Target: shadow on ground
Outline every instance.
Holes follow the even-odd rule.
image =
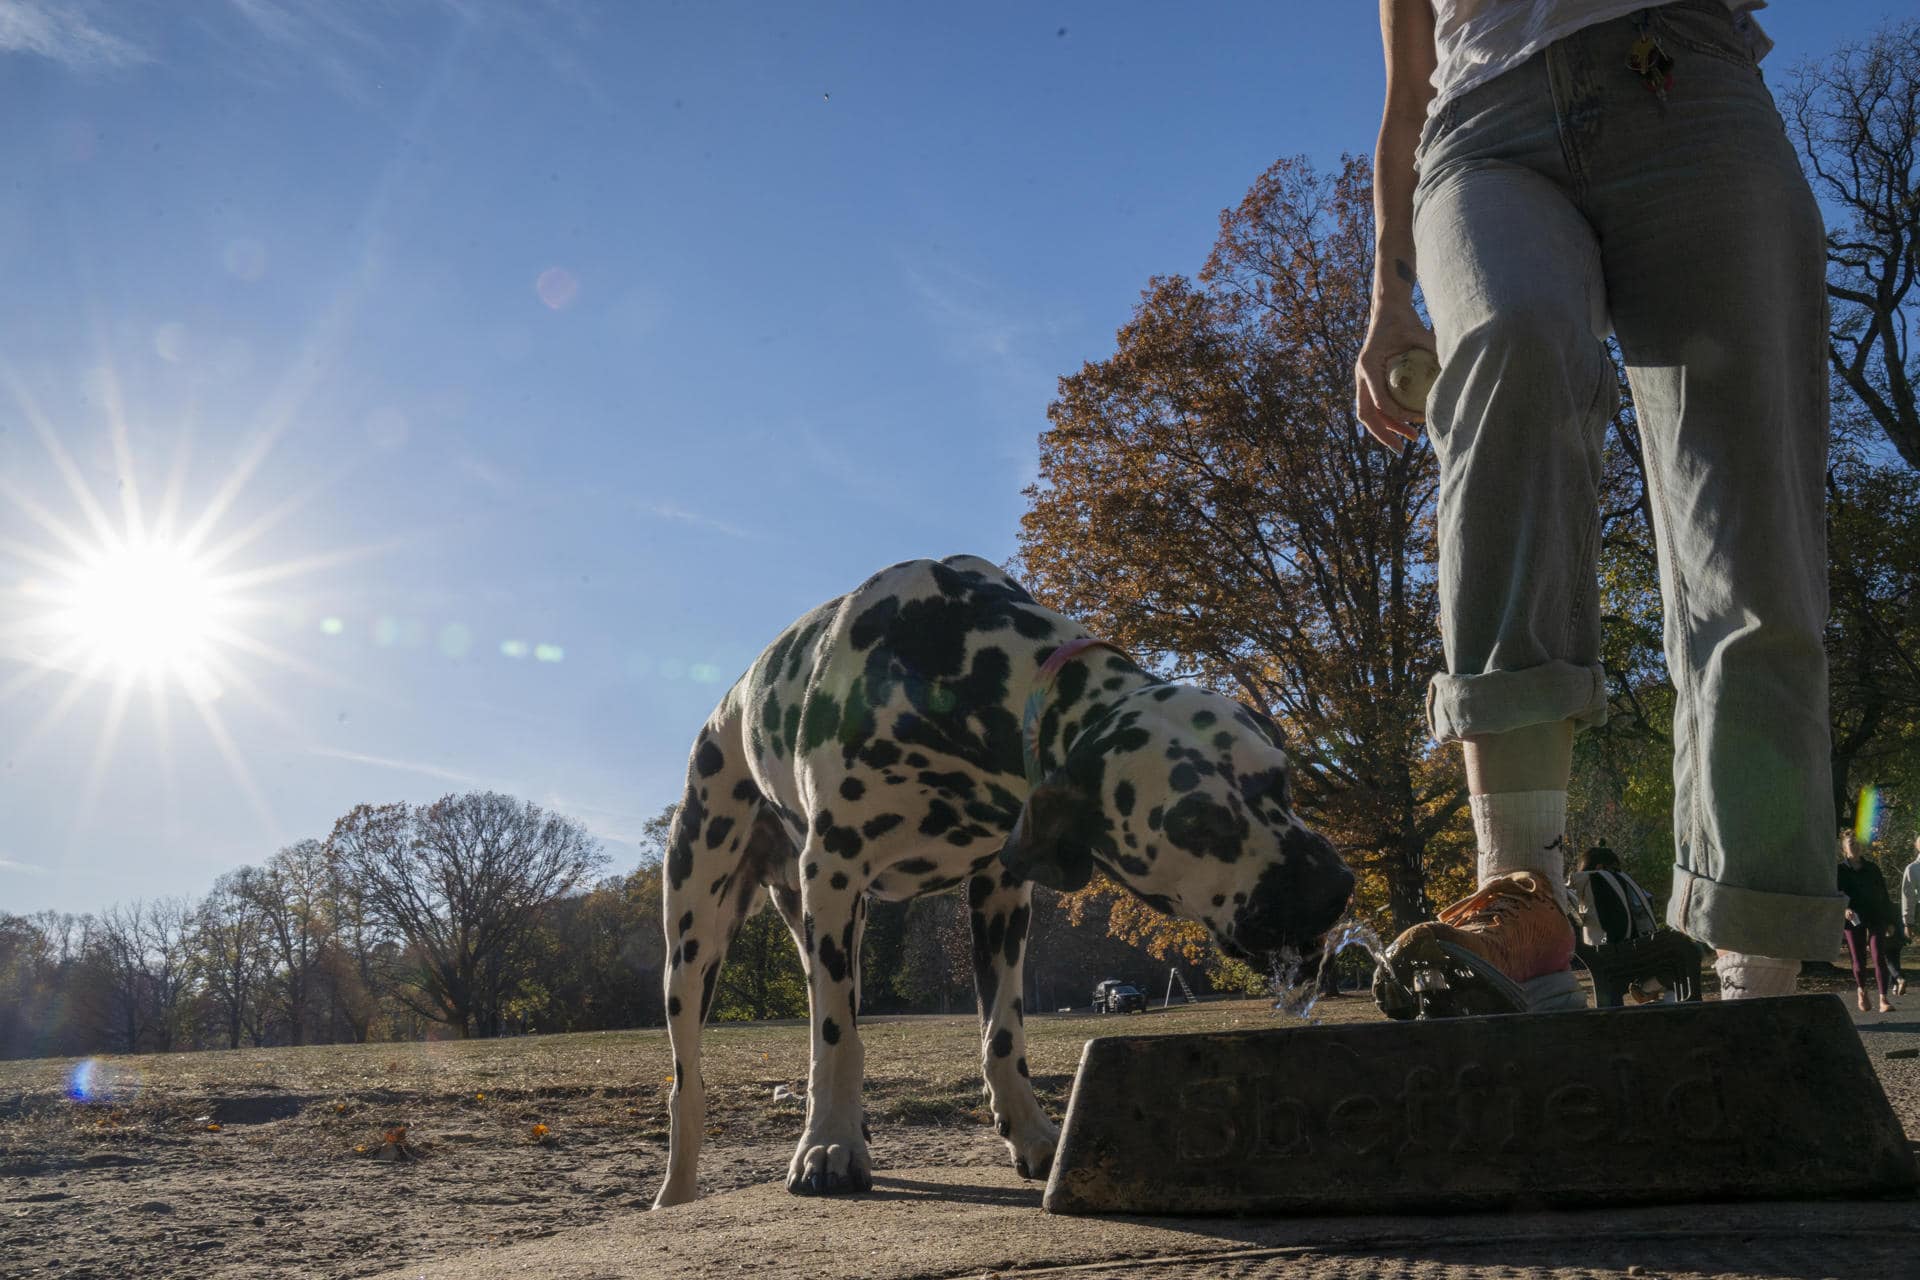
[[[631,1215],[545,1240],[404,1268],[392,1280],[520,1280],[527,1275],[582,1280],[693,1276],[717,1280],[769,1274],[837,1276],[858,1280],[1048,1275],[1368,1277],[1561,1276],[1595,1280],[1641,1276],[1785,1279],[1845,1274],[1908,1275],[1920,1250],[1920,1215],[1915,1201],[1715,1205],[1536,1214],[1294,1219],[1238,1219],[1063,1217],[1039,1212],[1040,1189],[1005,1169],[918,1168],[878,1176],[872,1194],[838,1199],[795,1198],[774,1186],[750,1187],[661,1212]]]

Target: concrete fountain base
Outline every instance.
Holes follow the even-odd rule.
[[[1057,1213],[1373,1213],[1533,1208],[1911,1193],[1920,1177],[1901,1126],[1842,1003],[1830,994],[1764,1000],[1155,1037],[1109,1037],[1087,1042],[1044,1205]]]

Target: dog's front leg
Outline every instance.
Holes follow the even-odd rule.
[[[861,1097],[865,1055],[856,1024],[861,940],[865,914],[863,900],[851,891],[828,888],[815,893],[823,879],[805,880],[800,938],[808,981],[812,1037],[806,1124],[788,1172],[787,1189],[795,1194],[825,1194],[871,1190],[872,1176]],[[822,856],[819,849],[809,849],[801,861]]]
[[[1031,884],[1023,881],[1008,884],[997,871],[973,877],[969,884],[970,919],[975,980],[982,1023],[983,1073],[990,1093],[997,1131],[1007,1143],[1017,1171],[1024,1177],[1045,1179],[1050,1169],[1060,1132],[1041,1107],[1032,1087],[1025,1055],[1023,991],[1024,948],[1031,916]]]

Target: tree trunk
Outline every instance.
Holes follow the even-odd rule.
[[[1426,890],[1424,859],[1424,842],[1416,832],[1403,829],[1383,860],[1383,869],[1388,898],[1388,913],[1391,932],[1395,935],[1431,916]]]

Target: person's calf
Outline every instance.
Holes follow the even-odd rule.
[[[1477,852],[1477,884],[1483,886],[1500,876],[1516,872],[1534,872],[1545,878],[1558,894],[1565,883],[1565,832],[1567,795],[1565,789],[1471,794],[1470,807],[1475,828]]]

